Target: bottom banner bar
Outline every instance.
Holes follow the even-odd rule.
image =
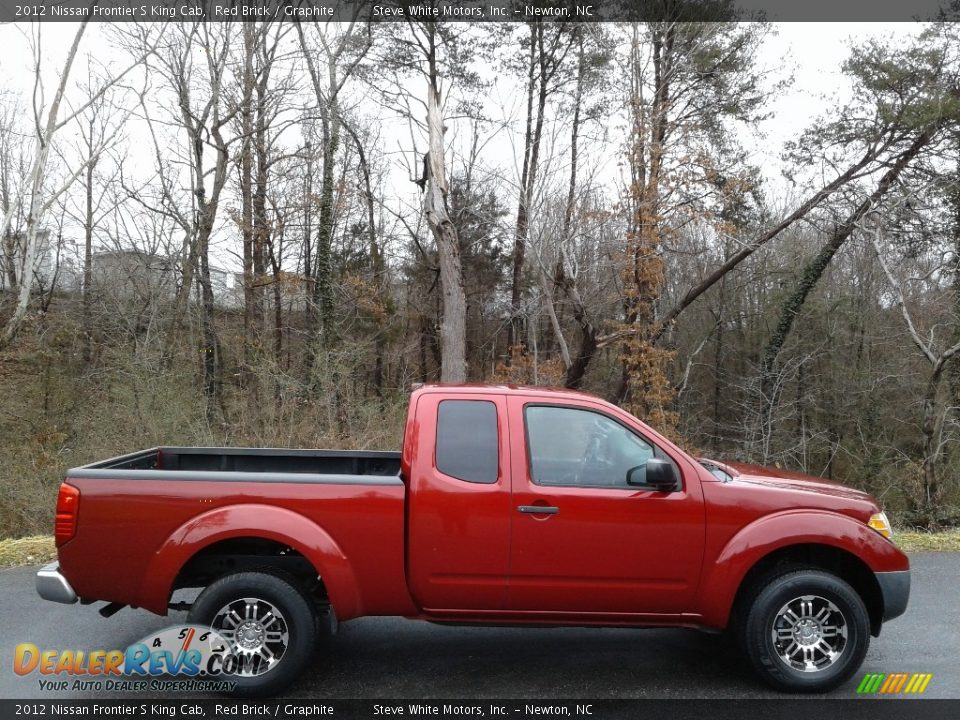
[[[668,718],[672,720],[759,717],[806,720],[811,717],[856,720],[910,719],[915,720],[954,720],[960,716],[960,700],[876,699],[823,700],[798,697],[779,700],[520,700],[514,699],[450,700],[371,700],[363,699],[259,701],[207,700],[0,700],[0,718],[54,718],[75,717],[114,718],[205,718],[226,720],[260,718],[308,718],[379,719],[399,717],[420,717],[459,720],[478,718],[581,718],[585,720],[606,720],[612,718]]]

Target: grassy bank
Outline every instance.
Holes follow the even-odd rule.
[[[894,538],[898,546],[909,552],[960,552],[960,528],[939,532],[905,531],[895,531]]]
[[[43,564],[55,559],[56,555],[53,537],[47,536],[34,536],[25,538],[0,540],[0,567],[13,567]]]
[[[0,567],[14,567],[45,564],[56,557],[53,538],[48,536],[36,536],[24,538],[0,540]],[[960,552],[960,528],[936,533],[908,531],[897,531],[895,538],[898,546],[908,552]]]

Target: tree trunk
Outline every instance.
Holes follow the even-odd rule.
[[[669,431],[677,422],[677,415],[668,409],[676,394],[667,376],[667,366],[672,354],[655,346],[658,327],[657,310],[665,280],[662,239],[666,231],[663,226],[660,191],[670,116],[674,58],[675,27],[652,30],[654,94],[649,111],[644,105],[639,88],[635,87],[632,102],[631,193],[631,221],[626,240],[627,258],[621,275],[624,283],[624,326],[627,333],[622,346],[621,360],[622,364],[621,386],[616,399],[633,414]]]
[[[565,386],[574,389],[580,388],[587,369],[598,348],[596,329],[587,314],[586,310],[577,290],[572,285],[572,281],[568,281],[572,286],[567,290],[571,297],[573,308],[573,315],[581,331],[581,340],[577,353],[572,359],[571,365],[567,370],[565,378]]]
[[[253,140],[253,90],[254,28],[252,23],[244,23],[243,28],[244,50],[243,81],[243,95],[240,119],[242,138],[240,161],[241,228],[242,244],[243,293],[244,301],[243,324],[244,331],[243,358],[244,367],[248,369],[253,360],[255,299],[254,291],[253,246],[253,207],[252,202],[253,168],[252,146]]]
[[[377,237],[375,206],[376,201],[372,189],[372,183],[365,150],[359,136],[347,122],[341,123],[351,137],[357,150],[359,166],[362,174],[367,222],[368,244],[373,284],[378,302],[384,309],[375,319],[375,359],[372,382],[375,395],[380,399],[383,395],[384,371],[384,355],[386,351],[385,335],[386,308],[387,294],[385,265],[383,255]]]
[[[939,391],[945,362],[938,362],[928,380],[923,402],[923,415],[921,427],[923,438],[923,460],[922,464],[923,482],[923,493],[921,509],[929,526],[933,529],[938,525],[936,515],[943,501],[943,491],[938,476],[938,465],[942,455],[942,430],[945,411],[938,410],[937,398]]]
[[[17,306],[0,336],[0,350],[11,344],[19,331],[25,318],[29,304],[33,281],[33,267],[36,261],[39,224],[41,219],[43,183],[51,143],[56,131],[60,104],[64,95],[69,74],[81,40],[89,20],[84,20],[77,31],[67,57],[60,79],[60,83],[50,106],[45,127],[36,140],[34,158],[29,180],[29,209],[27,217],[23,268],[21,274]]]
[[[29,304],[33,281],[33,268],[36,262],[41,200],[42,187],[49,149],[49,140],[38,140],[38,148],[30,180],[30,203],[26,223],[24,254],[21,270],[17,305],[0,338],[0,349],[6,347],[15,337],[23,323]]]
[[[544,116],[551,74],[547,65],[552,61],[545,46],[543,22],[529,23],[531,29],[527,92],[527,113],[524,144],[524,157],[521,172],[521,184],[515,230],[515,242],[512,273],[511,306],[511,318],[508,336],[508,347],[522,343],[521,323],[524,266],[531,208],[537,175],[544,123]]]
[[[94,219],[93,214],[93,176],[96,163],[91,159],[86,168],[86,198],[84,232],[85,236],[83,274],[82,300],[83,316],[83,358],[86,363],[90,363],[93,356],[92,267],[92,244]],[[93,129],[91,119],[91,139]]]
[[[714,452],[719,452],[721,448],[720,434],[723,426],[720,415],[723,386],[722,378],[724,374],[725,326],[724,320],[725,308],[726,280],[724,277],[720,283],[716,321],[716,338],[715,345],[712,407],[713,429],[711,441]]]
[[[2,232],[3,249],[5,261],[5,271],[9,291],[15,293],[18,285],[18,281],[15,258],[17,254],[16,244],[10,226],[13,212],[11,209],[7,214]]]
[[[306,161],[306,172],[304,192],[304,214],[303,241],[304,305],[305,309],[304,318],[305,328],[304,335],[307,345],[304,355],[305,363],[308,373],[312,365],[312,339],[315,335],[315,315],[311,307],[314,281],[312,263],[312,244],[313,194],[313,180],[314,150],[310,136],[308,133],[305,145]]]
[[[283,312],[282,308],[283,296],[283,287],[281,269],[281,257],[282,247],[275,252],[273,242],[270,246],[269,258],[272,270],[273,278],[274,332],[274,356],[278,367],[282,367],[283,339]]]
[[[253,245],[252,252],[254,287],[254,311],[253,320],[256,333],[259,337],[266,332],[267,320],[265,294],[268,280],[267,269],[267,247],[270,240],[270,228],[266,210],[268,181],[269,177],[267,125],[267,89],[266,84],[269,77],[268,68],[261,68],[262,76],[256,88],[257,99],[254,138],[254,145],[256,165],[255,180],[252,199],[253,225]]]
[[[209,242],[210,232],[203,228],[200,233],[199,245],[200,271],[199,280],[201,299],[201,312],[202,342],[201,346],[204,393],[207,399],[207,412],[209,419],[214,417],[214,411],[220,404],[220,349],[214,321],[214,313],[215,307],[210,274],[209,257]]]
[[[445,176],[444,155],[444,129],[436,69],[432,66],[427,85],[428,98],[429,162],[428,180],[424,198],[424,208],[427,221],[435,239],[438,251],[442,297],[441,344],[442,360],[440,381],[454,383],[466,381],[467,374],[466,359],[466,302],[458,237],[455,227],[448,214],[447,201],[448,190]]]
[[[578,64],[573,117],[571,132],[571,170],[564,216],[563,229],[556,272],[556,284],[562,288],[571,304],[574,319],[580,331],[580,341],[578,349],[567,366],[564,383],[567,388],[576,389],[580,388],[588,367],[597,351],[597,341],[596,330],[576,285],[576,280],[572,276],[572,268],[568,255],[567,246],[573,242],[574,217],[576,209],[576,197],[578,178],[579,154],[579,135],[585,68],[583,35],[581,31],[578,35]]]
[[[321,182],[319,214],[315,253],[313,293],[311,309],[315,316],[312,322],[313,336],[307,338],[311,360],[311,377],[316,367],[320,344],[327,344],[332,341],[333,301],[333,273],[332,242],[334,227],[334,165],[339,142],[338,120],[332,108],[322,109],[322,156],[323,162]]]
[[[212,420],[218,411],[223,415],[224,407],[222,394],[221,371],[222,365],[221,350],[215,324],[215,302],[212,288],[209,258],[209,241],[213,231],[219,204],[219,197],[227,179],[228,151],[220,132],[219,120],[215,118],[211,134],[216,155],[210,196],[206,194],[205,176],[203,159],[205,143],[199,131],[195,132],[193,145],[195,182],[197,202],[197,235],[195,245],[199,268],[200,299],[202,340],[201,345],[201,362],[204,392],[207,400],[207,416]]]
[[[4,261],[2,271],[5,274],[9,289],[12,293],[16,290],[17,280],[14,259],[15,253],[12,233],[10,229],[13,213],[13,200],[10,186],[8,162],[4,162],[4,154],[8,149],[0,144],[0,210],[3,214],[3,219],[0,223],[0,240]]]
[[[535,93],[535,61],[536,45],[534,40],[537,25],[530,24],[531,32],[528,62],[526,122],[524,140],[524,152],[521,170],[521,176],[517,215],[515,223],[511,294],[511,312],[508,330],[508,349],[512,348],[520,336],[518,329],[522,287],[522,271],[525,260],[525,251],[527,227],[527,187],[529,182],[530,160],[533,138],[534,97]]]

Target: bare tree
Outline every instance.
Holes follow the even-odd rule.
[[[829,240],[805,266],[795,289],[784,301],[776,327],[764,352],[762,370],[765,396],[771,397],[768,379],[779,354],[806,299],[836,254],[852,234],[866,213],[877,207],[907,170],[942,137],[944,129],[956,119],[951,96],[956,96],[956,72],[947,61],[947,49],[925,41],[923,53],[914,46],[893,51],[885,47],[873,45],[855,50],[848,66],[861,87],[869,88],[876,94],[874,112],[877,124],[858,129],[843,117],[837,127],[825,129],[822,135],[829,139],[833,133],[849,137],[851,132],[861,135],[869,143],[875,138],[890,138],[891,150],[885,161],[888,168],[881,176],[873,192],[857,204],[847,217],[834,228]],[[909,86],[909,93],[904,93],[904,84]],[[904,76],[911,77],[905,84]]]
[[[406,35],[395,37],[385,48],[393,67],[397,84],[380,89],[380,96],[387,105],[399,110],[411,124],[421,130],[427,137],[427,151],[416,157],[417,174],[410,179],[418,184],[423,194],[422,211],[437,247],[439,281],[442,298],[440,329],[441,379],[445,382],[463,382],[467,375],[466,352],[466,301],[459,238],[449,211],[449,187],[446,166],[447,103],[453,85],[458,82],[462,89],[477,83],[476,77],[467,66],[471,44],[463,25],[458,23],[444,23],[434,20],[415,21],[408,18]],[[402,88],[400,80],[412,76],[426,84],[426,99]],[[425,109],[425,122],[415,109],[416,105]],[[419,243],[416,233],[411,232],[414,242]]]
[[[10,344],[21,327],[28,309],[33,282],[33,267],[37,256],[39,227],[44,215],[58,198],[83,174],[88,163],[82,163],[53,189],[47,189],[45,184],[48,161],[55,135],[103,96],[112,87],[141,62],[142,58],[102,83],[81,105],[61,118],[60,109],[66,92],[71,70],[89,20],[84,20],[78,28],[63,65],[58,86],[46,112],[46,120],[41,122],[44,101],[41,74],[42,59],[40,25],[37,26],[33,44],[35,81],[34,86],[34,116],[36,132],[32,164],[25,191],[27,199],[25,238],[21,279],[17,304],[13,314],[0,335],[0,348]],[[6,212],[0,230],[0,238],[6,235],[11,218],[11,212]],[[115,128],[112,138],[120,128]]]
[[[923,490],[919,509],[923,512],[929,524],[935,526],[938,509],[944,498],[944,488],[938,476],[938,467],[942,458],[945,444],[944,425],[947,416],[954,408],[940,401],[942,381],[949,363],[960,351],[960,342],[944,348],[936,348],[935,334],[931,331],[926,338],[920,332],[905,299],[903,289],[905,280],[894,275],[882,244],[883,236],[883,223],[878,213],[870,213],[873,217],[871,237],[871,242],[882,270],[887,279],[912,342],[920,351],[930,368],[923,396],[921,430],[923,438],[923,455],[922,464]]]
[[[227,134],[230,123],[239,111],[239,103],[229,103],[227,67],[232,56],[233,25],[198,23],[176,26],[177,34],[157,53],[143,53],[143,48],[156,43],[151,31],[138,28],[128,38],[136,53],[154,57],[174,100],[170,120],[183,134],[179,161],[189,169],[186,185],[191,195],[187,211],[181,204],[178,191],[183,181],[171,167],[169,152],[153,129],[152,134],[158,165],[161,211],[174,216],[184,230],[182,280],[177,290],[174,315],[168,341],[172,346],[180,332],[196,280],[200,297],[201,339],[200,355],[204,391],[209,418],[224,410],[221,382],[222,352],[214,320],[215,303],[210,270],[210,242],[218,217],[222,194],[229,176],[230,147],[238,138]],[[152,129],[156,123],[147,112],[147,119]]]
[[[104,173],[104,157],[120,140],[116,134],[116,129],[124,127],[131,114],[130,110],[121,110],[116,103],[117,99],[106,93],[98,102],[91,104],[77,120],[78,128],[77,156],[85,168],[80,182],[84,191],[82,208],[75,208],[73,203],[65,203],[66,211],[83,229],[84,241],[81,288],[83,319],[83,356],[86,362],[90,362],[93,356],[93,344],[95,318],[93,307],[94,298],[93,269],[94,237],[101,223],[114,211],[122,200],[112,189],[119,176],[120,163],[111,162]],[[88,83],[92,86],[94,80],[92,74]]]
[[[538,20],[526,23],[530,34],[525,41],[526,57],[524,71],[526,83],[526,109],[523,154],[520,172],[519,201],[516,219],[511,290],[511,319],[507,346],[513,347],[522,337],[519,331],[525,259],[531,208],[536,187],[539,180],[540,158],[548,100],[562,87],[563,82],[569,79],[563,72],[566,59],[574,43],[575,35],[570,26],[563,22],[545,22]]]
[[[0,211],[2,215],[0,239],[0,254],[2,258],[0,285],[5,285],[10,291],[15,291],[18,284],[18,274],[17,259],[19,255],[15,219],[21,212],[23,199],[17,196],[17,190],[22,181],[25,148],[18,120],[24,114],[19,98],[12,94],[4,93],[0,97]]]
[[[442,91],[437,56],[441,48],[436,23],[428,22],[413,31],[426,59],[427,124],[429,149],[424,159],[426,187],[424,194],[424,213],[437,245],[440,264],[440,274],[443,297],[443,316],[441,326],[442,364],[441,378],[442,382],[464,382],[466,378],[466,342],[465,338],[466,304],[458,236],[448,212],[447,199],[449,188],[446,175],[444,138],[446,130],[443,114]]]
[[[316,248],[316,258],[307,258],[306,273],[309,277],[311,266],[313,271],[310,305],[307,316],[307,345],[310,369],[314,367],[316,361],[317,343],[321,340],[328,343],[333,337],[333,271],[331,245],[334,232],[334,201],[335,165],[340,144],[342,123],[340,99],[345,85],[354,74],[372,46],[373,38],[371,25],[359,25],[357,19],[361,8],[357,5],[351,21],[344,26],[328,22],[324,28],[317,22],[311,23],[313,44],[309,40],[302,23],[296,22],[298,37],[318,105],[322,164]],[[325,65],[319,68],[314,58],[314,46],[319,46]]]

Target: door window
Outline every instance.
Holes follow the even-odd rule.
[[[621,488],[636,487],[626,483],[627,472],[633,468],[644,466],[651,457],[663,455],[651,444],[621,424],[604,415],[586,410],[556,406],[526,406],[525,419],[531,475],[534,483],[547,486],[576,486]]]

